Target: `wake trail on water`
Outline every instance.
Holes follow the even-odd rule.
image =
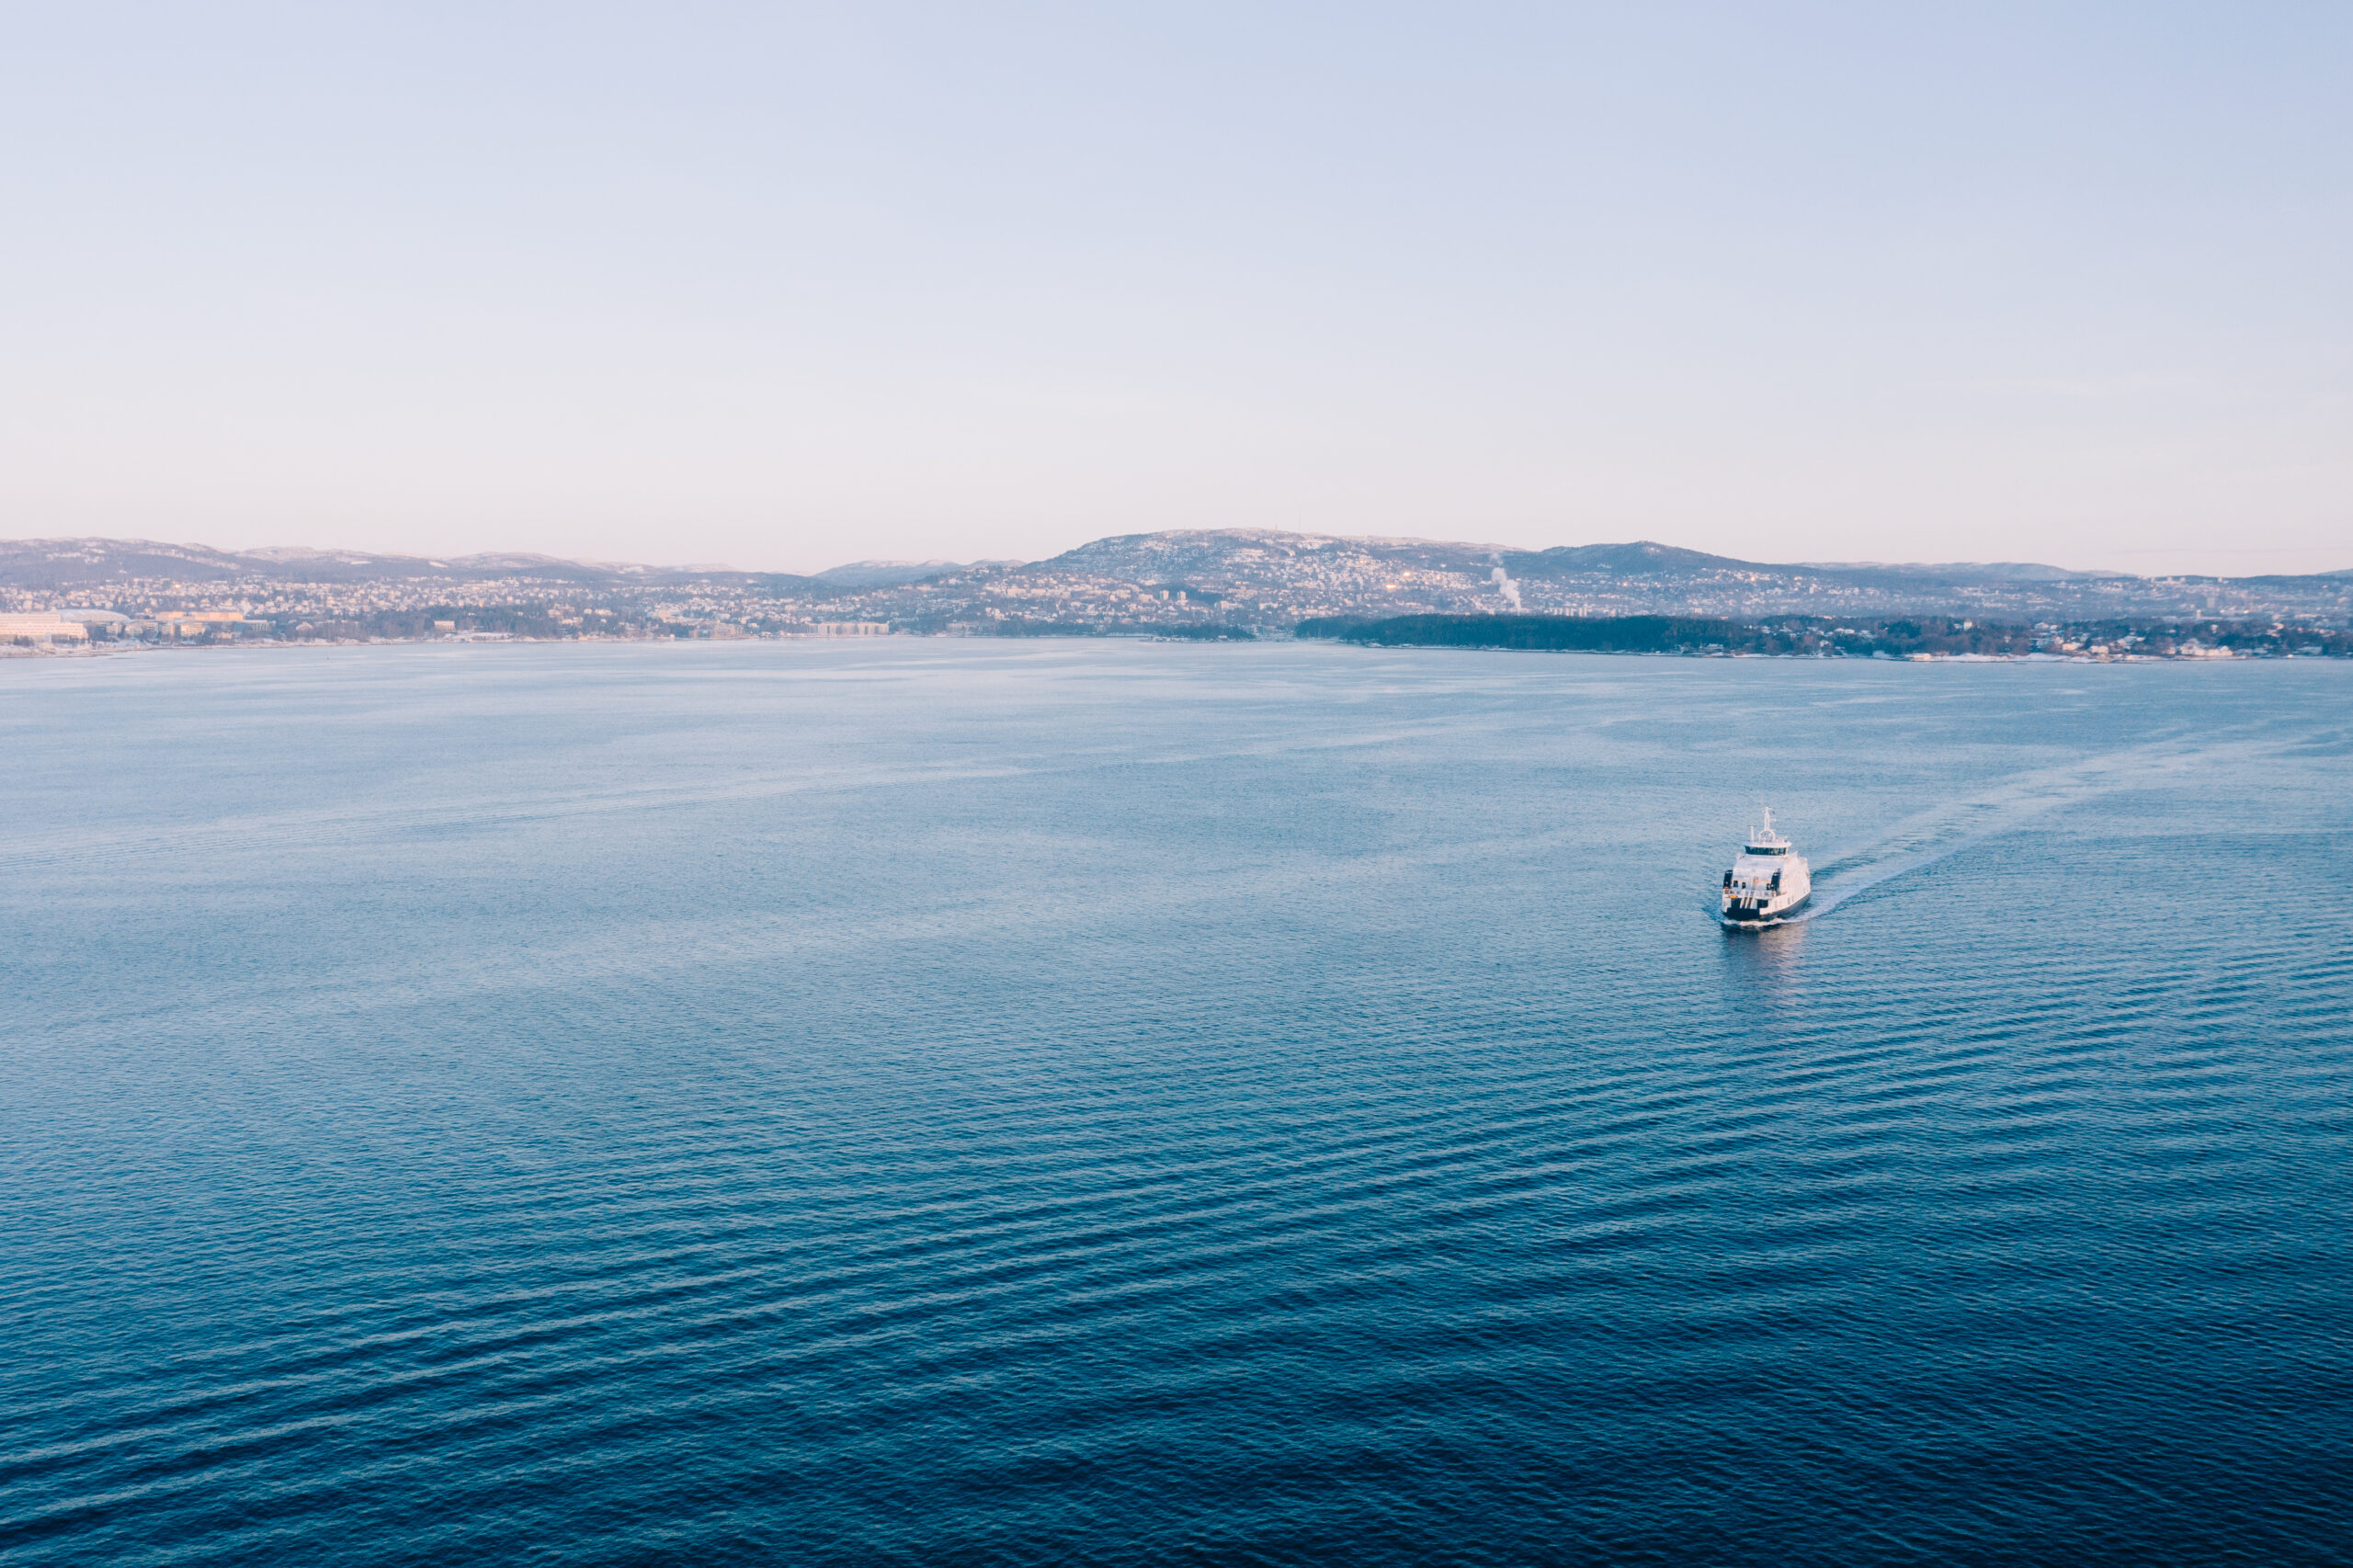
[[[2016,777],[1978,795],[1930,806],[1896,823],[1883,836],[1864,847],[1836,854],[1816,869],[1813,894],[1805,909],[1774,925],[1797,924],[1820,917],[1860,894],[2057,812],[2162,778],[2183,773],[2208,761],[2262,749],[2251,741],[2195,744],[2167,738]]]

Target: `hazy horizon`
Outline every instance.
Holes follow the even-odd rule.
[[[585,564],[644,567],[670,571],[747,572],[813,575],[840,568],[869,565],[968,567],[983,564],[1032,565],[1066,552],[1024,557],[982,552],[965,558],[869,556],[830,560],[816,564],[782,566],[730,562],[599,556],[491,547],[432,551],[374,549],[360,545],[278,541],[253,545],[223,545],[209,540],[90,535],[45,537],[105,539],[117,543],[141,543],[207,550],[243,555],[299,551],[326,554],[345,553],[454,562],[483,557],[537,555]],[[2081,564],[2049,560],[1992,559],[1929,561],[1890,558],[1844,560],[1769,560],[1760,557],[1726,557],[1763,565],[1824,568],[1979,566],[1994,567],[2050,566],[2072,572],[2148,577],[2202,576],[2315,575],[2353,570],[2353,565],[2302,568],[2244,568],[2234,571],[2163,570],[2114,565]],[[1596,540],[1526,545],[1505,540],[1438,538],[1435,536],[1349,534],[1333,530],[1178,530],[1146,531],[1268,531],[1370,542],[1490,547],[1508,551],[1539,551],[1561,546],[1612,546],[1649,543],[1686,549],[1671,540]],[[1069,549],[1122,535],[1099,534],[1074,542]],[[2353,547],[2336,553],[2353,562]],[[2,540],[0,544],[33,542],[26,539]]]
[[[1235,527],[1545,546],[1645,539],[1753,561],[2039,562],[2077,570],[2249,575],[2353,567],[2353,325],[2339,260],[2353,239],[2353,13],[2293,5],[2220,13],[2089,6],[1901,17],[1861,6],[1319,11],[871,7],[775,15],[720,6],[668,12],[413,9],[396,15],[76,10],[21,16],[0,75],[12,244],[0,250],[0,535],[114,537],[444,556],[494,551],[802,572],[862,559],[1044,558],[1103,535]]]

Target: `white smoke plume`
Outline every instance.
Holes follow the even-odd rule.
[[[1491,558],[1495,562],[1491,575],[1491,579],[1499,594],[1507,601],[1512,610],[1518,611],[1523,608],[1518,585],[1510,579],[1498,555]]]

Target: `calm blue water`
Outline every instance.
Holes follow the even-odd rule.
[[[0,1559],[51,1563],[2312,1562],[2353,1561],[2353,665],[1976,667],[897,639],[882,644],[280,651],[0,664]],[[1762,796],[1816,865],[1824,913],[1762,937],[1719,932],[1711,891]]]

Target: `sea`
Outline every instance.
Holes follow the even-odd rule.
[[[223,650],[0,663],[0,1562],[42,1564],[2347,1563],[2353,1552],[2353,663],[1987,664],[1622,657],[1261,644],[885,638],[820,642]],[[1722,873],[1766,803],[1816,870],[1812,917],[1765,932],[1725,932],[1711,916]]]

